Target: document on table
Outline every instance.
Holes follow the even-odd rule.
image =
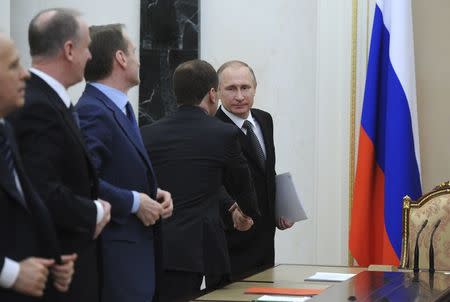
[[[275,211],[277,221],[281,217],[288,219],[291,222],[295,222],[308,219],[302,205],[298,194],[293,182],[291,174],[288,172],[276,176],[276,194]]]
[[[305,279],[305,281],[315,281],[336,282],[340,282],[345,281],[351,278],[357,274],[347,273],[332,273],[322,272],[318,272],[313,275]]]
[[[307,301],[312,297],[305,297],[285,296],[279,296],[265,295],[254,301],[281,302],[300,302]]]

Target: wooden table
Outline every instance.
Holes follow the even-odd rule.
[[[233,283],[223,288],[204,295],[193,301],[233,301],[237,302],[244,301],[251,301],[257,299],[262,294],[254,295],[244,294],[245,290],[252,287],[300,288],[324,289],[337,283],[331,282],[316,282],[304,281],[304,279],[318,272],[351,273],[358,273],[366,270],[366,268],[355,267],[333,266],[299,265],[282,264],[262,272],[249,277],[239,282]]]

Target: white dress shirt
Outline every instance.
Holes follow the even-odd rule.
[[[255,134],[256,135],[261,147],[265,157],[267,156],[266,154],[266,150],[263,136],[261,128],[259,124],[252,116],[251,111],[249,111],[249,115],[248,115],[247,119],[244,119],[230,112],[222,105],[220,108],[233,122],[237,127],[239,127],[244,134],[247,134],[247,130],[243,125],[245,121],[246,120],[248,120],[251,124]]]

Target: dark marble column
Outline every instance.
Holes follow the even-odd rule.
[[[174,70],[180,63],[193,59],[198,58],[200,25],[199,24],[199,0],[141,0],[140,60],[141,64],[140,73],[141,83],[139,89],[139,122],[141,127],[173,112],[176,108],[176,102],[172,90],[172,77]]]

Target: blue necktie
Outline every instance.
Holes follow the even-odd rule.
[[[126,107],[125,105],[126,110],[126,114],[128,118],[131,123],[136,136],[142,144],[143,144],[136,118],[135,117],[133,109],[130,103],[131,102],[127,102]]]
[[[136,136],[143,150],[145,150],[145,147],[141,136],[139,127],[136,120],[133,109],[129,101],[126,105],[125,107],[126,109],[126,115],[128,119],[132,124],[133,129]],[[155,176],[151,162],[150,158],[149,160],[150,164],[150,184],[153,185],[152,191],[156,194],[157,188],[156,180]]]

